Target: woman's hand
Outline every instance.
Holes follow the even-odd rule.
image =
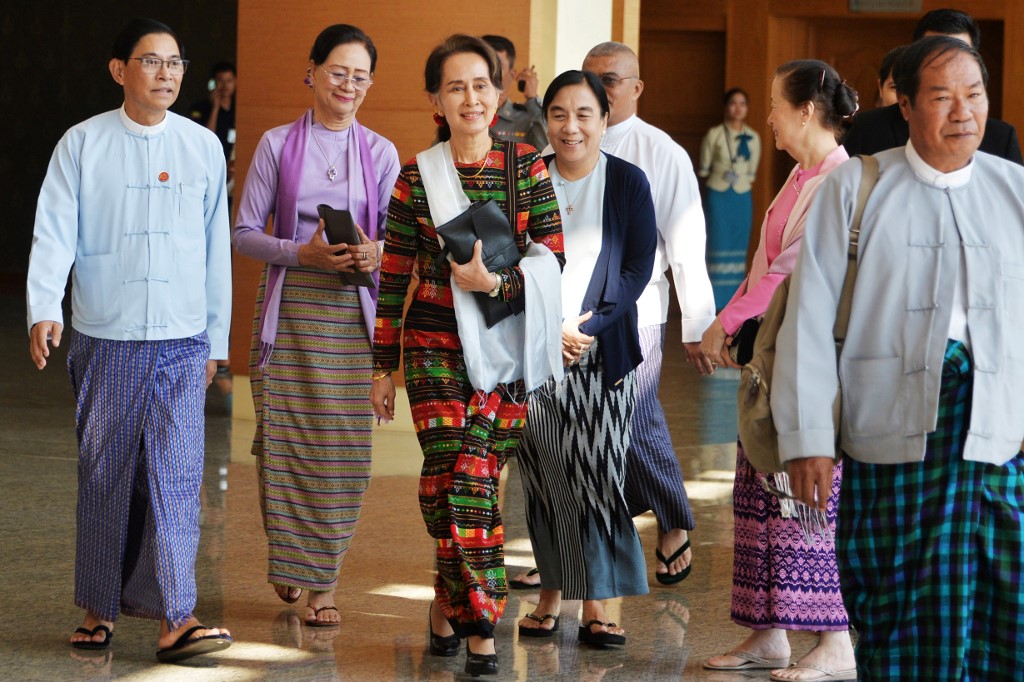
[[[355,224],[360,240],[360,244],[356,245],[347,245],[347,252],[352,255],[355,270],[365,273],[371,273],[380,268],[380,258],[381,254],[378,244],[370,240],[358,224]]]
[[[712,365],[712,369],[719,364],[726,365],[734,365],[728,355],[728,349],[726,344],[727,336],[723,326],[717,316],[714,321],[704,333],[701,342],[701,352],[707,360]]]
[[[568,367],[579,362],[580,357],[588,350],[595,337],[580,332],[579,327],[593,316],[592,311],[588,311],[581,316],[574,318],[568,318],[563,321],[562,330],[562,353],[564,365]]]
[[[392,378],[389,374],[387,377],[372,381],[370,396],[370,401],[376,415],[380,420],[390,421],[394,419],[394,410],[396,391]]]
[[[451,260],[451,266],[455,284],[464,291],[473,292],[489,292],[494,289],[498,275],[488,272],[482,260],[482,242],[478,239],[475,244],[472,259],[466,263],[461,265]]]
[[[299,247],[298,258],[300,266],[311,267],[326,270],[342,272],[353,272],[355,260],[349,252],[350,246],[343,244],[330,245],[324,236],[325,224],[321,218],[317,229],[308,242]]]

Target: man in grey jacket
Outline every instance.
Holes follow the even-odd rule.
[[[841,448],[844,454],[844,477],[836,542],[845,606],[861,637],[856,652],[859,679],[1016,679],[1024,665],[1024,592],[1021,577],[1024,549],[1024,389],[1024,198],[1024,168],[977,150],[984,133],[988,110],[985,64],[972,47],[949,37],[932,37],[910,45],[901,58],[897,82],[898,101],[911,131],[908,145],[877,154],[881,174],[864,211],[849,331],[837,368],[831,331],[846,265],[849,228],[860,177],[860,162],[852,161],[829,175],[812,208],[778,343],[772,401],[779,442],[794,496],[819,510],[827,500],[835,447],[831,405],[838,389],[842,391]]]

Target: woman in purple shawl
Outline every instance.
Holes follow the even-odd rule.
[[[245,183],[234,230],[234,245],[240,253],[267,263],[258,289],[250,361],[250,377],[257,424],[252,450],[258,461],[260,501],[269,548],[268,580],[282,600],[292,604],[307,590],[306,625],[331,627],[341,621],[333,600],[339,568],[352,538],[370,476],[372,409],[365,397],[369,394],[379,265],[388,201],[400,168],[393,143],[360,125],[355,117],[371,85],[377,57],[373,42],[359,28],[339,23],[323,30],[312,47],[306,82],[313,90],[313,106],[295,122],[267,131],[258,145]],[[361,232],[360,244],[328,245],[317,207],[321,204],[349,211]],[[344,285],[340,273],[371,272],[375,287]],[[273,233],[264,231],[273,215]]]

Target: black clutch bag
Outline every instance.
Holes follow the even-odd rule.
[[[730,355],[734,362],[739,365],[745,365],[750,361],[753,355],[754,344],[761,322],[759,318],[752,318],[745,321],[737,332],[733,335],[731,344],[729,350]]]
[[[319,217],[325,221],[325,233],[328,243],[332,245],[340,244],[357,245],[362,242],[350,212],[343,209],[335,209],[325,204],[319,204],[317,208]],[[356,270],[352,272],[339,272],[342,284],[372,288],[376,286],[370,274]]]
[[[465,264],[472,259],[475,242],[479,239],[482,243],[482,259],[487,271],[492,272],[518,264],[521,258],[509,221],[494,200],[472,204],[469,209],[450,221],[436,228],[436,232],[444,239],[446,251],[450,252],[456,263]],[[525,299],[522,295],[508,302],[490,296],[485,292],[473,292],[489,329],[508,316],[522,313],[525,309]]]

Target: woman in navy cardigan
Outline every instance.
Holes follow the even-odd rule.
[[[562,351],[567,370],[564,380],[551,382],[532,393],[519,458],[526,500],[530,536],[542,581],[538,607],[519,622],[520,636],[548,637],[558,628],[561,600],[584,600],[579,641],[599,645],[624,645],[624,631],[605,617],[603,599],[647,593],[646,570],[639,539],[623,495],[626,453],[635,398],[633,371],[643,360],[638,339],[636,302],[651,278],[656,244],[655,216],[648,179],[638,167],[600,151],[600,140],[606,128],[609,109],[606,93],[596,74],[569,70],[553,80],[542,102],[554,155],[546,159],[561,213],[566,258],[561,290],[563,317]]]

